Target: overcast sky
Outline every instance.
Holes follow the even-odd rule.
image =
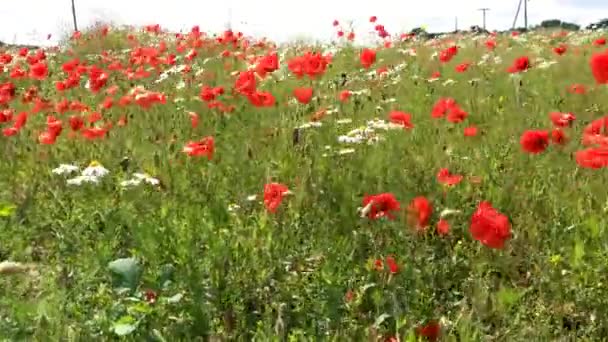
[[[372,15],[376,15],[379,21],[391,33],[399,32],[423,25],[430,31],[445,31],[453,29],[456,15],[460,28],[467,28],[472,25],[482,25],[482,16],[478,9],[482,7],[491,8],[487,15],[488,29],[504,29],[511,26],[517,8],[518,0],[421,0],[417,1],[395,0],[372,1],[356,0],[304,0],[300,1],[284,0],[214,0],[75,0],[79,26],[85,26],[99,20],[125,24],[141,25],[157,23],[172,30],[188,29],[197,23],[203,30],[212,31],[222,30],[229,19],[230,7],[233,28],[254,35],[263,35],[281,42],[301,35],[324,40],[333,36],[332,20],[337,19],[345,23],[351,19],[360,37],[372,29],[367,19]],[[53,41],[72,29],[71,0],[3,0],[0,9],[0,40],[10,43],[38,43],[46,39],[47,34],[53,34]],[[529,0],[529,22],[534,25],[545,19],[559,18],[581,24],[587,24],[608,16],[608,0]],[[518,20],[523,27],[523,15]]]

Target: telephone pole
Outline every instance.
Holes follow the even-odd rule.
[[[71,0],[71,5],[73,20],[74,32],[78,31],[77,20],[76,13],[75,4],[74,0]]]
[[[483,29],[486,30],[486,12],[490,10],[489,8],[480,8],[479,11],[482,11],[483,15]]]
[[[524,26],[527,31],[528,28],[528,13],[527,4],[528,0],[523,0],[524,4]]]

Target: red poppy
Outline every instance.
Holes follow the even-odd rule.
[[[598,85],[599,84],[608,84],[608,51],[603,53],[598,53],[593,55],[590,60],[590,65],[592,73]]]
[[[54,144],[56,140],[57,136],[54,132],[50,131],[47,130],[40,133],[38,137],[38,140],[41,144],[50,145]]]
[[[608,116],[603,117],[593,121],[584,128],[582,136],[582,144],[586,146],[595,145],[603,145],[608,146]]]
[[[470,126],[465,128],[464,129],[464,136],[467,137],[473,137],[477,135],[478,134],[478,130],[476,126]]]
[[[362,66],[367,69],[371,67],[371,65],[375,63],[376,59],[376,51],[372,49],[364,48],[366,49],[363,49],[360,55],[360,61]]]
[[[586,89],[585,85],[581,84],[571,84],[567,89],[568,92],[572,94],[584,94],[586,93]]]
[[[452,60],[453,57],[457,55],[458,51],[458,47],[454,45],[446,49],[441,51],[439,54],[439,59],[442,63],[446,63]]]
[[[566,53],[567,49],[567,46],[563,44],[562,44],[558,46],[553,48],[554,53],[560,56]]]
[[[417,230],[422,231],[426,229],[429,225],[430,218],[433,210],[432,205],[428,199],[424,196],[420,196],[413,199],[410,203],[407,209],[408,215],[408,224],[416,228]]]
[[[452,108],[456,107],[457,105],[455,100],[451,98],[441,98],[434,104],[431,115],[434,118],[440,118],[444,117],[447,112]]]
[[[248,95],[253,93],[256,89],[256,80],[255,75],[253,71],[242,71],[239,75],[235,81],[234,87],[236,92],[244,95]]]
[[[528,130],[523,133],[520,139],[520,144],[523,150],[528,153],[535,154],[542,153],[546,149],[549,144],[549,133],[544,130]]]
[[[588,168],[597,169],[601,168],[608,167],[608,147],[599,147],[597,148],[590,148],[576,152],[575,159],[578,165],[584,168]]]
[[[395,219],[394,212],[398,212],[400,209],[400,204],[392,193],[383,193],[375,195],[368,195],[364,197],[362,204],[366,213],[368,218],[374,220],[382,217],[386,217],[391,220]]]
[[[269,183],[264,186],[264,203],[267,209],[271,213],[275,213],[280,205],[284,197],[289,191],[288,186],[278,183]]]
[[[442,184],[449,186],[451,186],[455,185],[459,183],[465,178],[461,175],[455,175],[451,174],[449,170],[447,168],[443,168],[441,169],[440,169],[437,175],[437,181]]]
[[[299,103],[306,104],[308,104],[312,98],[313,94],[313,88],[307,87],[303,87],[301,88],[297,88],[293,90],[293,94]]]
[[[157,299],[157,294],[155,291],[151,290],[146,290],[144,294],[145,300],[147,302],[150,304],[152,304],[156,303]]]
[[[455,71],[459,73],[463,73],[466,72],[471,64],[472,63],[466,62],[464,63],[462,63],[456,66]]]
[[[423,337],[430,341],[437,341],[439,338],[441,332],[441,328],[439,322],[432,320],[423,325],[420,326],[415,329],[415,332],[418,337]]]
[[[530,57],[524,56],[517,58],[513,63],[507,70],[510,73],[517,73],[522,72],[528,70],[531,66],[529,58]]]
[[[43,80],[47,77],[48,73],[48,67],[46,63],[42,62],[38,62],[31,66],[30,71],[30,77],[37,80]]]
[[[71,116],[69,119],[69,124],[71,128],[73,131],[77,131],[81,129],[84,125],[84,120],[82,117],[78,116]]]
[[[575,115],[571,113],[551,112],[549,116],[552,122],[555,127],[570,127],[575,120],[576,120],[576,116]]]
[[[208,136],[197,142],[193,141],[188,142],[183,148],[183,152],[192,157],[199,157],[203,156],[210,160],[212,159],[214,152],[214,137]]]
[[[411,114],[399,111],[393,111],[389,113],[390,120],[391,122],[397,124],[401,125],[406,129],[410,129],[414,127],[414,126],[411,122]]]
[[[448,221],[443,219],[440,219],[437,224],[437,233],[441,236],[445,236],[449,234],[450,229],[450,225]]]
[[[257,107],[270,107],[274,105],[275,103],[275,99],[273,95],[269,92],[265,91],[256,91],[252,93],[247,95],[247,97],[251,104],[252,104]]]
[[[551,135],[551,139],[552,143],[559,145],[564,145],[567,143],[568,139],[565,133],[562,129],[558,128],[556,128],[552,130]]]
[[[602,38],[604,37],[596,39],[593,43],[594,46],[602,46],[606,45],[606,38]]]
[[[385,258],[385,262],[388,267],[389,272],[392,274],[397,274],[399,271],[399,266],[396,261],[394,257],[395,256],[390,255]]]
[[[498,211],[488,202],[483,201],[479,204],[476,211],[472,214],[469,230],[473,238],[489,248],[501,249],[504,248],[504,244],[511,236],[511,226],[508,217]]]
[[[339,99],[341,102],[345,102],[350,98],[351,94],[352,93],[348,90],[342,90],[339,94]]]
[[[457,105],[454,106],[448,109],[446,118],[448,122],[455,123],[459,123],[463,121],[467,118],[468,115],[469,114]]]
[[[199,122],[199,115],[195,112],[190,111],[188,114],[190,118],[191,126],[192,128],[196,128],[198,126]]]

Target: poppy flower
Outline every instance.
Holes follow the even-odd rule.
[[[30,71],[30,77],[37,80],[43,80],[47,77],[48,73],[48,67],[46,63],[42,62],[38,62],[31,66]]]
[[[415,329],[415,334],[419,337],[423,337],[430,341],[437,341],[439,338],[441,332],[441,328],[439,322],[432,320],[423,325],[419,326]]]
[[[303,87],[301,88],[297,88],[293,90],[293,94],[299,103],[304,104],[308,104],[312,98],[313,94],[313,88],[307,87]]]
[[[208,161],[212,159],[214,152],[214,137],[208,136],[197,142],[193,141],[188,142],[184,147],[182,151],[189,156],[194,157],[207,157]]]
[[[462,181],[464,177],[461,175],[455,175],[451,174],[449,170],[447,168],[443,168],[441,169],[440,169],[437,175],[437,180],[438,182],[447,186],[452,186],[456,185]]]
[[[464,136],[467,137],[473,137],[477,135],[478,134],[478,130],[476,126],[470,126],[465,128],[464,129]]]
[[[442,50],[439,54],[439,58],[440,62],[445,63],[447,63],[452,60],[453,57],[457,55],[458,51],[458,47],[454,45],[446,49]]]
[[[569,127],[573,124],[571,123],[576,120],[576,116],[575,115],[571,113],[551,112],[549,115],[550,119],[555,127],[559,127],[563,128],[565,127]]]
[[[581,84],[571,84],[567,89],[568,92],[572,94],[584,94],[586,93],[586,89],[585,85]]]
[[[420,196],[413,199],[410,203],[407,209],[408,217],[408,224],[414,227],[419,231],[424,231],[428,227],[431,216],[433,210],[432,205],[428,199],[424,196]]]
[[[552,130],[551,135],[551,139],[552,143],[559,145],[564,145],[567,143],[568,139],[565,133],[562,129],[558,128],[556,128]]]
[[[440,219],[437,224],[436,229],[437,229],[437,233],[441,236],[445,236],[449,234],[450,229],[450,225],[448,221],[444,219]]]
[[[397,124],[401,125],[406,129],[410,129],[414,127],[414,126],[411,122],[411,114],[399,111],[393,111],[389,113],[390,120],[391,122]]]
[[[375,220],[382,217],[386,217],[391,220],[395,219],[394,212],[398,212],[400,209],[400,204],[392,193],[383,193],[375,195],[368,195],[364,197],[362,204],[363,205],[362,214],[366,214],[369,219]]]
[[[289,193],[289,190],[287,186],[279,183],[269,183],[264,186],[264,203],[267,209],[271,213],[275,213],[280,205],[285,195]]]
[[[190,111],[188,114],[190,118],[191,126],[192,128],[196,128],[198,126],[199,122],[199,115],[195,112]]]
[[[479,204],[476,210],[472,215],[469,230],[473,238],[489,248],[500,249],[504,248],[504,244],[511,236],[511,226],[508,217],[501,213],[492,207],[491,203],[483,201]]]
[[[342,90],[339,94],[339,99],[341,102],[345,102],[350,98],[351,94],[352,93],[348,90]]]
[[[457,105],[455,100],[451,98],[441,98],[433,105],[431,116],[434,118],[440,118],[444,117],[447,112],[452,108],[453,108]]]
[[[360,61],[362,66],[367,69],[371,67],[371,65],[375,63],[376,59],[376,51],[372,49],[366,48],[364,49],[363,49],[360,55]]]
[[[567,49],[567,46],[563,44],[553,48],[553,52],[558,55],[560,56],[566,53]]]
[[[549,133],[544,130],[528,130],[523,133],[520,139],[520,144],[523,150],[528,153],[535,154],[542,153],[546,149],[549,144]]]
[[[397,274],[399,271],[399,266],[396,261],[394,257],[395,256],[390,255],[385,258],[385,262],[387,266],[390,273],[393,274]]]
[[[583,129],[582,140],[582,144],[586,146],[595,145],[601,145],[608,146],[608,116],[606,116],[595,120],[590,123]]]
[[[463,73],[466,72],[471,64],[472,63],[465,62],[460,64],[455,67],[455,71],[459,73]]]
[[[594,46],[602,46],[606,45],[606,40],[607,42],[606,38],[602,38],[604,37],[596,39],[593,43]]]
[[[590,148],[576,152],[575,157],[576,163],[580,166],[584,168],[588,168],[597,169],[601,168],[608,167],[608,147],[598,147],[596,148]]]
[[[514,60],[513,64],[506,70],[510,73],[517,73],[522,72],[528,70],[531,66],[531,64],[528,56],[523,56]]]
[[[590,60],[590,65],[592,73],[595,79],[597,84],[608,84],[608,51],[603,53],[597,53],[592,56]]]

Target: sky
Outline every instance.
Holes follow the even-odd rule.
[[[440,32],[454,30],[456,16],[459,28],[467,28],[473,25],[482,25],[482,14],[478,9],[483,7],[490,8],[487,14],[487,28],[491,30],[511,28],[519,0],[421,0],[417,1],[397,0],[368,1],[358,0],[305,0],[301,1],[285,0],[225,0],[221,1],[199,0],[75,0],[79,27],[84,27],[98,21],[129,25],[159,24],[163,27],[174,31],[187,30],[197,24],[202,30],[216,32],[223,30],[231,20],[233,29],[255,36],[265,36],[279,42],[304,37],[319,40],[330,40],[335,32],[332,23],[335,18],[345,25],[351,21],[359,37],[367,35],[373,28],[367,19],[374,14],[389,33],[399,33],[422,25],[432,32]],[[0,0],[0,40],[9,43],[36,44],[53,43],[72,30],[71,0]],[[529,24],[534,25],[543,20],[556,18],[584,25],[608,17],[608,0],[528,0]],[[523,16],[519,15],[518,26],[523,26]],[[51,42],[45,41],[48,34],[52,35]]]

